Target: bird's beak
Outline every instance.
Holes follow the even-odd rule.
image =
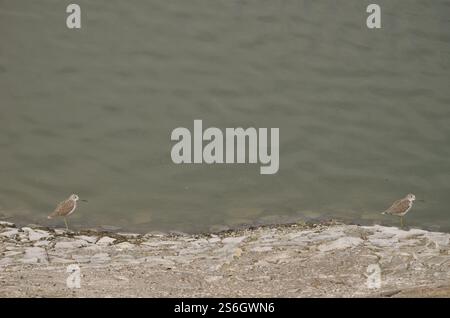
[[[425,200],[423,199],[416,199],[416,201],[421,202],[425,202]]]
[[[80,198],[80,201],[84,202],[88,202],[88,201],[83,199],[82,201]]]

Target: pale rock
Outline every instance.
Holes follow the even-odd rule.
[[[33,246],[38,247],[44,246],[45,247],[49,245],[50,243],[50,241],[46,240],[41,240],[43,241],[38,241],[33,244]]]
[[[270,246],[259,246],[252,248],[251,251],[254,252],[267,252],[272,250],[272,247]]]
[[[361,238],[351,237],[342,237],[332,242],[319,245],[318,248],[320,251],[325,252],[333,250],[339,250],[354,247],[359,245],[363,243],[364,242]]]
[[[393,246],[398,243],[398,239],[396,238],[389,238],[385,239],[381,238],[374,238],[370,237],[369,240],[370,243],[375,246],[382,247],[386,247]]]
[[[135,259],[132,255],[116,255],[118,256],[114,257],[114,260],[121,263],[139,263],[139,261]]]
[[[38,247],[29,247],[25,249],[25,253],[22,261],[26,263],[46,263],[48,262],[47,258],[47,254],[44,248]]]
[[[91,258],[91,262],[94,263],[104,263],[110,260],[111,259],[108,253],[100,253],[93,255]]]
[[[91,260],[91,256],[87,255],[73,255],[72,257],[76,262],[81,263],[89,263]]]
[[[52,263],[63,263],[61,264],[73,263],[73,260],[69,259],[66,259],[58,257],[52,257],[51,260]]]
[[[3,266],[8,265],[12,263],[13,263],[13,259],[8,257],[3,257],[5,258],[1,258],[0,261],[0,266]]]
[[[103,250],[103,246],[100,246],[98,245],[93,244],[83,248],[84,251],[90,251],[95,252]]]
[[[83,240],[89,243],[93,243],[92,244],[96,242],[98,238],[99,237],[94,236],[80,235],[79,236],[75,236],[76,240],[77,239]]]
[[[9,228],[14,227],[15,227],[15,224],[10,222],[4,221],[0,221],[0,226],[7,227],[11,227]]]
[[[102,238],[98,240],[96,244],[102,246],[107,246],[112,245],[115,240],[116,242],[116,239],[106,236],[102,237]]]
[[[241,257],[242,253],[243,253],[242,249],[238,248],[237,248],[234,250],[233,257],[237,258]]]
[[[217,237],[213,237],[209,239],[208,238],[208,242],[213,244],[221,241],[221,239]]]
[[[434,244],[436,248],[440,248],[442,246],[448,246],[449,244],[450,236],[446,234],[442,233],[438,233],[430,232],[425,235],[425,236],[430,242],[434,243]]]
[[[127,277],[119,275],[114,275],[114,278],[121,281],[127,281],[128,283],[129,279]]]
[[[57,249],[74,249],[84,247],[88,245],[88,244],[86,241],[82,240],[73,240],[71,241],[56,242],[55,247]]]
[[[175,263],[171,260],[166,259],[159,257],[150,256],[148,257],[140,258],[139,261],[148,263],[151,265],[155,266],[159,265],[166,266],[173,266]]]
[[[215,275],[217,276],[208,276],[204,278],[206,282],[210,283],[218,281],[224,278],[222,277],[224,276]]]
[[[38,263],[39,259],[35,257],[31,258],[21,259],[21,262],[25,264],[34,264]]]
[[[9,238],[13,238],[15,236],[19,234],[19,230],[17,229],[11,229],[4,232],[2,232],[1,231],[0,236],[8,237]]]
[[[128,238],[137,238],[141,236],[140,234],[132,233],[125,233],[119,232],[118,235]]]
[[[38,241],[44,238],[46,238],[50,237],[50,234],[46,231],[36,229],[28,228],[30,227],[25,227],[21,229],[28,233],[28,240],[33,241]]]
[[[7,257],[9,257],[23,254],[23,252],[21,251],[6,251],[8,252],[4,252],[3,255]]]
[[[127,242],[124,242],[120,243],[114,246],[119,250],[123,250],[132,249],[135,247],[133,244]]]
[[[287,252],[282,252],[280,253],[276,253],[269,256],[264,259],[266,262],[273,263],[287,263],[290,258],[291,258],[291,254]]]
[[[228,237],[223,239],[222,242],[225,244],[238,244],[242,242],[246,239],[247,236],[241,236],[239,237]]]

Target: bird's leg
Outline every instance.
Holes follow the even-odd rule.
[[[65,225],[66,225],[66,229],[69,230],[67,222],[66,217],[64,217]]]
[[[403,228],[403,216],[400,217],[401,224],[401,228]]]

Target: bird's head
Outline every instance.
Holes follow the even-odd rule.
[[[79,196],[75,194],[72,194],[69,199],[74,201],[78,201],[79,200]]]
[[[411,201],[417,200],[416,199],[415,195],[410,193],[410,194],[407,195],[406,198]]]

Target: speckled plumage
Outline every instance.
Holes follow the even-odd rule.
[[[72,194],[69,198],[64,201],[63,201],[57,205],[56,209],[48,216],[48,220],[59,216],[64,217],[64,221],[66,226],[66,229],[68,229],[68,225],[67,222],[66,217],[72,214],[75,210],[77,206],[77,202],[79,199],[78,195],[74,194]],[[81,200],[84,201],[86,200]]]
[[[54,217],[61,216],[67,216],[74,212],[76,208],[76,201],[70,198],[60,203],[59,203],[53,213],[52,213],[47,217],[50,219]]]
[[[416,198],[415,195],[410,193],[403,198],[394,202],[388,209],[381,213],[383,214],[387,214],[394,215],[400,217],[400,223],[402,228],[403,226],[403,218],[410,210],[411,209]]]
[[[388,209],[383,212],[383,214],[389,214],[398,216],[402,216],[406,214],[411,208],[413,204],[413,201],[405,197],[401,199],[394,202]]]

